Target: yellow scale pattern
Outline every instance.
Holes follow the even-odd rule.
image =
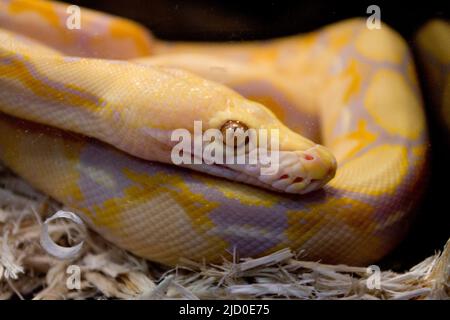
[[[152,38],[147,30],[129,21],[88,10],[83,29],[90,41],[88,47],[78,49],[75,45],[80,34],[69,36],[65,30],[44,39],[23,24],[25,18],[39,31],[65,28],[60,20],[67,5],[48,1],[13,0],[0,2],[0,26],[37,40],[63,53],[90,57],[131,59],[140,57],[139,63],[153,65],[155,56],[167,57],[162,64],[187,70],[205,77],[217,78],[213,68],[198,68],[201,63],[213,57],[230,65],[237,64],[242,72],[223,80],[223,84],[244,91],[260,80],[273,81],[269,89],[247,97],[264,103],[278,115],[289,116],[273,98],[281,92],[295,108],[292,112],[312,116],[316,122],[310,125],[320,127],[322,142],[332,150],[339,164],[336,176],[324,189],[307,196],[284,195],[198,174],[145,164],[97,142],[5,116],[0,117],[0,159],[35,186],[81,213],[94,229],[113,242],[138,255],[167,264],[177,264],[182,257],[195,260],[218,261],[239,245],[245,254],[257,256],[289,246],[295,250],[304,250],[307,258],[337,263],[366,264],[380,258],[395,246],[405,231],[404,225],[413,211],[411,205],[420,198],[416,193],[411,198],[411,193],[425,179],[427,143],[425,119],[419,94],[414,89],[417,84],[415,73],[405,41],[384,23],[381,30],[367,30],[364,21],[356,19],[335,24],[309,34],[274,40],[268,43],[219,44],[167,43]],[[15,61],[14,65],[0,64],[1,82],[20,80],[39,95],[59,96],[24,70],[21,79],[12,79],[15,74],[8,75],[9,68],[21,68],[21,62]],[[123,161],[131,165],[117,170],[102,169],[81,158],[92,145],[111,157],[111,165]],[[96,192],[83,185],[85,179],[106,192],[116,192],[121,195],[85,205]],[[100,37],[93,32],[89,19],[103,21],[107,31]],[[192,58],[176,60],[178,54],[192,53]],[[72,104],[86,107],[89,102],[73,100]],[[136,168],[141,166],[155,171],[146,173]],[[96,76],[86,68],[86,78]],[[114,56],[110,56],[111,48],[119,48]],[[5,58],[4,51],[0,51],[0,58]]]

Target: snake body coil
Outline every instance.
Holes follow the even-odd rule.
[[[79,46],[80,33],[68,31],[63,24],[66,5],[41,1],[4,1],[0,2],[0,27],[38,40],[44,44],[29,41],[5,31],[1,34],[13,43],[0,45],[0,110],[8,114],[0,117],[0,157],[7,165],[37,188],[72,208],[103,236],[121,247],[146,258],[166,264],[176,264],[182,257],[194,260],[217,261],[235,251],[240,257],[263,255],[287,247],[303,251],[306,259],[361,265],[377,260],[391,250],[401,239],[419,196],[425,176],[427,161],[427,130],[413,63],[404,40],[386,25],[379,30],[367,30],[365,21],[357,19],[341,22],[309,34],[262,42],[226,45],[178,43],[165,43],[151,38],[143,28],[125,20],[89,11],[81,19],[84,46]],[[199,119],[225,119],[222,112],[249,114],[245,121],[264,128],[272,114],[252,118],[250,110],[260,110],[260,104],[270,109],[284,125],[276,123],[285,138],[283,146],[290,150],[313,147],[309,140],[319,140],[331,150],[338,163],[337,175],[321,189],[304,195],[279,193],[176,167],[172,165],[143,160],[149,155],[139,148],[144,142],[137,134],[141,119],[147,119],[145,101],[140,100],[142,90],[154,90],[151,104],[161,107],[154,125]],[[124,126],[131,122],[135,127],[101,127],[103,118],[90,111],[106,100],[128,102],[141,107],[100,116],[127,120],[119,123]],[[129,69],[135,74],[140,68],[157,68],[159,83],[127,83]],[[317,151],[314,173],[331,166],[327,152]],[[73,96],[73,106],[68,107],[57,98]],[[67,132],[74,131],[111,143],[123,152],[98,140]],[[201,84],[206,88],[197,97],[192,87]],[[168,88],[157,85],[165,79],[175,79]],[[67,55],[103,58],[99,60],[72,58]],[[161,101],[173,104],[172,112],[165,110]],[[202,108],[190,109],[198,100],[203,103]],[[111,61],[106,58],[135,59],[131,61]],[[35,30],[52,30],[44,37]],[[216,82],[205,82],[191,72]],[[87,91],[76,91],[81,83]],[[176,89],[179,80],[187,84]],[[231,100],[233,107],[221,104]],[[224,86],[239,92],[245,99]]]

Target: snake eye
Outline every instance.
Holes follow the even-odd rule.
[[[223,142],[225,145],[236,148],[242,146],[243,144],[247,145],[249,142],[249,138],[247,133],[248,129],[248,126],[242,122],[237,120],[228,120],[222,125],[221,130],[222,136],[224,137]]]

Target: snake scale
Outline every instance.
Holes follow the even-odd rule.
[[[0,0],[0,110],[5,113],[0,118],[0,158],[9,167],[37,188],[71,208],[106,239],[135,254],[164,264],[175,265],[183,258],[198,261],[216,262],[233,254],[243,257],[258,257],[286,247],[301,251],[303,259],[362,265],[378,260],[395,247],[407,230],[426,178],[428,138],[424,113],[414,67],[406,42],[384,23],[380,30],[369,30],[362,19],[346,20],[306,34],[265,41],[229,44],[207,44],[166,42],[153,38],[147,30],[131,21],[81,8],[81,30],[66,29],[67,5],[54,2],[21,0]],[[252,128],[277,128],[280,132],[280,147],[288,162],[294,158],[301,168],[280,162],[285,174],[276,181],[254,178],[246,167],[200,166],[191,170],[169,164],[167,135],[175,128],[191,128],[194,120],[202,120],[208,127],[219,128],[225,121],[237,119]]]
[[[433,19],[427,23],[420,29],[415,38],[416,45],[420,62],[424,73],[426,88],[434,108],[433,113],[437,119],[436,123],[440,123],[443,129],[443,136],[447,138],[447,142],[450,143],[450,50],[450,25],[447,21],[439,19]]]

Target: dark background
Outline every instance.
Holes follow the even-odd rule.
[[[406,1],[325,1],[321,0],[299,1],[254,1],[158,0],[99,0],[95,1],[85,0],[74,0],[70,3],[107,12],[132,19],[148,27],[156,37],[167,40],[220,41],[232,41],[264,39],[289,35],[310,31],[331,23],[348,18],[359,16],[365,17],[370,16],[366,12],[368,6],[374,4],[381,8],[381,19],[402,34],[414,49],[413,35],[430,18],[449,18],[448,2],[431,0],[418,2]],[[381,267],[403,270],[408,268],[441,249],[450,235],[449,203],[450,195],[450,148],[445,137],[449,134],[439,129],[428,94],[423,90],[430,131],[431,169],[430,182],[417,191],[418,197],[421,192],[426,192],[425,199],[406,239],[387,257],[380,263]],[[427,80],[421,76],[421,84]]]

